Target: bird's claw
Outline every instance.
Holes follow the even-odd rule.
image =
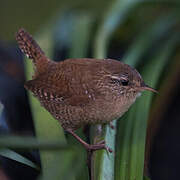
[[[104,140],[101,141],[97,143],[99,144],[88,145],[84,147],[88,150],[86,151],[94,151],[104,149],[108,152],[111,153],[113,152],[111,148],[107,147]]]

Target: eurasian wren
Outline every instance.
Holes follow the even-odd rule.
[[[16,39],[22,52],[32,60],[35,67],[35,73],[31,80],[27,81],[25,84],[25,88],[31,91],[39,100],[42,106],[46,108],[50,112],[53,117],[59,121],[64,130],[72,134],[76,139],[82,143],[87,150],[107,149],[105,142],[92,145],[88,144],[75,134],[75,130],[87,124],[103,124],[111,122],[111,121],[120,117],[124,114],[135,101],[140,92],[146,90],[157,92],[155,90],[145,84],[139,73],[133,68],[128,65],[116,60],[110,59],[90,59],[86,58],[78,59],[68,59],[61,62],[55,62],[46,57],[44,53],[29,33],[22,29],[20,29],[16,35]]]

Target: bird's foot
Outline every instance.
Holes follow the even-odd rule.
[[[111,148],[107,147],[104,140],[102,141],[98,142],[100,143],[94,144],[84,144],[84,148],[85,147],[87,151],[94,151],[104,149],[108,152],[112,153],[113,152]]]
[[[104,149],[108,152],[112,153],[113,151],[108,147],[106,145],[104,140],[97,143],[98,144],[92,144],[94,145],[90,144],[89,144],[84,141],[77,135],[76,136],[76,132],[75,134],[72,130],[68,129],[66,129],[66,131],[70,133],[72,135],[85,147],[88,152],[92,152],[97,150]]]

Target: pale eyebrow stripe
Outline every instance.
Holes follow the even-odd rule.
[[[125,80],[128,80],[128,77],[124,76],[125,75],[120,76],[110,75],[105,75],[112,78],[112,79],[123,80],[121,79]]]

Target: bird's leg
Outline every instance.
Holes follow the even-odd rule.
[[[86,149],[88,151],[94,151],[102,149],[104,149],[109,152],[111,153],[113,151],[105,145],[105,141],[101,141],[101,142],[97,144],[93,144],[93,145],[87,143],[83,140],[75,133],[71,130],[70,129],[66,129],[66,131],[76,138]]]

